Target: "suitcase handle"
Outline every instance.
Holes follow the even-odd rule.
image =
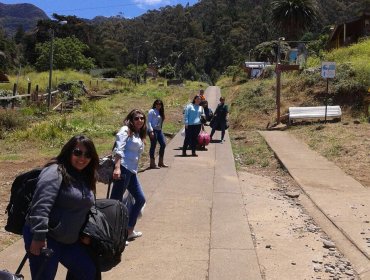
[[[41,251],[41,255],[44,255],[46,258],[50,258],[53,254],[54,253],[52,249],[46,248],[42,248]],[[21,271],[28,257],[28,253],[27,251],[23,258],[16,271],[15,274],[20,274]],[[43,264],[40,270],[43,270]],[[39,272],[38,274],[40,274]],[[37,277],[36,278],[37,280]]]

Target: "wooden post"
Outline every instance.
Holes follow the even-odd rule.
[[[17,89],[17,85],[18,84],[14,83],[13,88],[13,97],[17,96],[16,95]],[[12,100],[12,104],[11,108],[14,109],[15,105],[15,103],[16,99],[14,97]]]
[[[39,87],[40,86],[36,85],[35,92],[35,100],[38,104],[39,99],[38,95],[39,89]]]
[[[278,125],[280,122],[280,100],[281,82],[281,71],[278,67],[276,73],[276,99],[277,113],[277,117],[276,121]]]
[[[327,110],[328,102],[329,86],[329,80],[330,79],[326,78],[326,90],[325,105],[325,124],[327,121]]]
[[[31,82],[29,81],[28,83],[27,94],[31,96],[27,97],[28,102],[30,100],[32,100],[31,95]]]

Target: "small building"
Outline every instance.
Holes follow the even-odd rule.
[[[145,74],[143,74],[147,77],[157,78],[158,74],[158,70],[153,66],[148,66],[146,70],[145,69]]]
[[[327,45],[327,49],[332,49],[347,46],[354,43],[357,43],[360,38],[363,37],[370,36],[370,12],[364,12],[361,16],[352,19],[346,22],[336,25],[332,33],[329,38]]]
[[[260,77],[263,72],[263,71],[266,66],[270,65],[270,63],[266,62],[244,62],[243,68],[244,70],[247,74],[249,78],[256,78]]]
[[[4,73],[0,72],[0,83],[9,83],[9,78]]]

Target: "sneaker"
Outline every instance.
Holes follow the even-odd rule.
[[[198,157],[199,156],[195,153],[194,153],[190,156],[194,157]]]
[[[134,239],[142,236],[142,232],[138,231],[133,231],[132,233],[128,235],[128,240]]]
[[[125,246],[128,246],[129,245],[129,241],[126,241],[125,244]]]

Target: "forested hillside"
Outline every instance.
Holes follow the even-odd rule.
[[[35,6],[31,4],[15,4],[9,5],[0,3],[0,25],[3,30],[8,34],[12,36],[16,33],[19,28],[21,28],[25,31],[29,31],[35,28],[38,20],[43,19],[48,19],[48,16],[42,10]]]
[[[295,38],[289,38],[286,29],[280,28],[272,19],[271,0],[202,0],[193,6],[169,6],[156,10],[152,10],[141,16],[133,19],[126,19],[120,16],[108,18],[98,17],[91,21],[77,18],[73,16],[54,15],[55,20],[68,20],[68,25],[60,26],[49,20],[39,21],[37,33],[27,34],[18,39],[18,60],[12,59],[14,67],[20,61],[33,65],[37,62],[40,52],[36,50],[37,43],[43,43],[50,40],[49,28],[54,28],[56,37],[62,38],[70,36],[74,36],[88,47],[83,50],[84,55],[92,58],[97,67],[116,69],[117,74],[126,75],[137,61],[139,65],[150,64],[157,67],[164,76],[172,77],[202,80],[209,82],[213,81],[231,65],[238,65],[247,58],[250,51],[262,42],[275,40],[282,35],[288,39],[321,40],[321,48],[330,31],[330,26],[338,22],[342,22],[356,16],[369,7],[369,0],[332,0],[317,0],[317,16],[313,24],[304,29],[300,29]],[[0,50],[5,50],[0,44]]]

